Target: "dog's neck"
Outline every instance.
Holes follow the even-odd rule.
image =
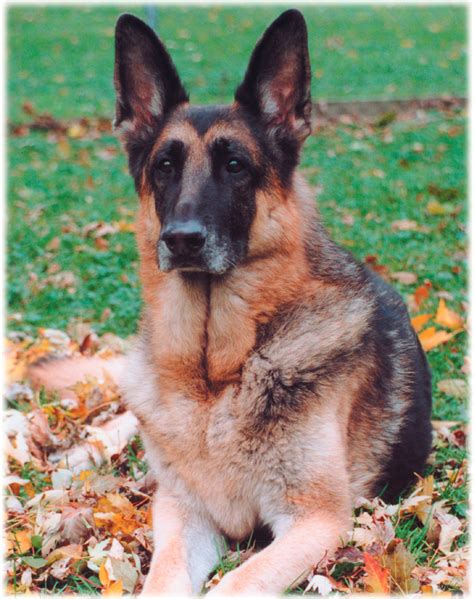
[[[290,304],[302,295],[310,277],[303,241],[304,235],[291,236],[297,243],[278,246],[271,251],[250,259],[222,276],[173,272],[163,273],[157,269],[154,245],[141,242],[139,246],[141,257],[141,277],[146,308],[142,326],[150,329],[153,348],[153,362],[160,380],[160,387],[172,393],[181,392],[196,399],[205,399],[226,385],[239,381],[242,367],[256,343],[258,328],[271,320],[281,306]]]

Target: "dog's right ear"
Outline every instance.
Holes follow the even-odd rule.
[[[124,14],[117,20],[115,36],[115,58],[114,81],[116,93],[116,111],[115,126],[133,134],[151,130],[157,126],[167,112],[181,103],[188,101],[188,96],[182,84],[172,61],[164,46],[152,29],[139,19],[129,14]]]

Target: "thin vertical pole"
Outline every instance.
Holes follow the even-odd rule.
[[[156,31],[157,30],[156,26],[157,16],[157,10],[156,6],[148,4],[145,7],[147,22],[150,27]]]

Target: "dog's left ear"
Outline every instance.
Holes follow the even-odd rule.
[[[297,10],[292,9],[283,13],[271,24],[257,44],[252,55],[244,80],[236,91],[235,98],[238,103],[261,118],[267,127],[273,130],[284,130],[284,134],[289,134],[301,143],[311,133],[311,105],[310,88],[311,76],[306,25],[303,15]]]

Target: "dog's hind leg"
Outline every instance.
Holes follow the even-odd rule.
[[[198,594],[212,569],[217,564],[222,553],[222,539],[214,525],[204,516],[199,515],[195,507],[189,507],[159,487],[153,501],[153,524],[154,550],[149,572],[142,591],[142,595],[151,596],[160,594],[179,595],[194,595]]]

